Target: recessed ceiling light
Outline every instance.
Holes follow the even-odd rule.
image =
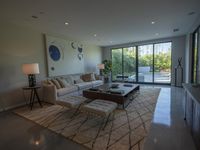
[[[195,12],[193,11],[191,12],[189,12],[188,15],[190,16],[195,14]]]
[[[157,36],[160,34],[158,33],[154,34]]]
[[[34,15],[30,16],[35,19],[39,18],[38,17]]]
[[[69,25],[69,23],[67,22],[63,23],[66,25]]]
[[[98,36],[96,35],[98,34],[94,34],[94,37]]]
[[[173,32],[178,32],[179,30],[179,28],[175,28],[174,30],[173,28]]]
[[[151,24],[155,24],[155,21],[152,21]]]

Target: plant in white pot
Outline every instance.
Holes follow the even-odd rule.
[[[105,83],[109,82],[110,77],[111,77],[112,66],[112,62],[113,61],[109,60],[106,59],[101,62],[104,64],[104,68],[102,72],[103,72],[104,80]]]

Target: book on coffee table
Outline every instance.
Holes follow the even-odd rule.
[[[124,92],[124,90],[114,89],[110,89],[109,92],[115,94],[123,94]]]
[[[119,84],[111,84],[111,87],[109,88],[118,88]]]
[[[131,84],[125,84],[122,86],[129,87],[133,87],[133,85]]]

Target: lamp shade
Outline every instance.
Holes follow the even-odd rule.
[[[29,64],[24,64],[22,65],[22,69],[23,73],[27,75],[34,74],[39,74],[40,72],[39,71],[39,67],[38,63],[33,63]]]
[[[98,68],[100,69],[104,69],[105,68],[104,64],[98,64]]]

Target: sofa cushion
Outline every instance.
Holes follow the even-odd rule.
[[[77,85],[79,90],[90,88],[92,87],[92,82],[81,82],[83,83],[74,84]]]
[[[94,80],[96,81],[92,81],[93,87],[100,85],[104,84],[103,83],[103,81],[101,80]]]
[[[66,87],[65,88],[57,89],[57,96],[62,96],[69,93],[74,92],[78,90],[78,87],[74,85],[70,85]]]

